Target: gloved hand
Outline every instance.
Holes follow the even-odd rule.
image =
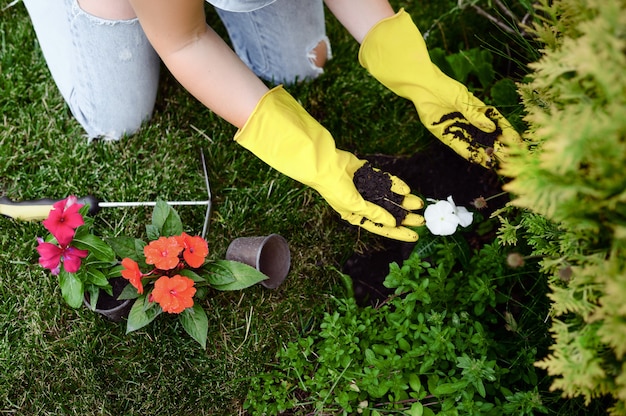
[[[369,31],[362,43],[359,53],[359,61],[376,79],[398,95],[413,101],[421,121],[436,137],[470,162],[477,163],[485,167],[494,167],[498,158],[504,157],[505,149],[502,143],[521,141],[520,137],[510,124],[495,108],[487,106],[468,91],[465,86],[441,72],[438,67],[431,62],[423,37],[409,15],[401,9],[395,16],[382,20]]]
[[[263,96],[244,126],[235,134],[235,139],[240,145],[249,150],[266,163],[289,177],[315,189],[343,219],[354,225],[360,226],[369,231],[390,238],[405,241],[417,241],[418,235],[411,229],[398,225],[393,215],[378,205],[364,200],[353,183],[354,173],[367,162],[357,158],[351,153],[337,149],[331,134],[305,111],[280,85]],[[401,225],[414,226],[423,225],[423,217],[409,212],[423,207],[423,201],[415,195],[411,195],[409,187],[398,178],[390,175],[392,182],[391,190],[398,194],[405,196],[401,204],[408,212]]]

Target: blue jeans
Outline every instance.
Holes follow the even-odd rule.
[[[144,34],[137,19],[120,21],[106,20],[85,13],[78,5],[76,0],[24,0],[49,69],[62,95],[74,116],[85,130],[89,138],[117,139],[135,132],[151,117],[155,102],[159,78],[160,60]],[[290,83],[317,77],[323,71],[311,62],[311,50],[321,41],[327,42],[322,0],[278,0],[271,4],[250,12],[232,12],[216,9],[227,30],[234,48],[242,60],[261,78],[278,83]]]

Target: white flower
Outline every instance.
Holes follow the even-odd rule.
[[[445,200],[436,201],[425,209],[424,216],[427,228],[435,235],[452,235],[456,230],[458,226],[467,227],[473,222],[473,213],[469,212],[465,207],[456,206],[451,195]]]

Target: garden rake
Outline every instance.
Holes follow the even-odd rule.
[[[0,197],[0,214],[12,218],[22,220],[42,220],[48,217],[53,204],[59,201],[47,198],[27,201],[15,202],[6,197]],[[196,206],[207,205],[202,233],[204,239],[208,230],[210,216],[211,212],[212,198],[205,157],[201,150],[201,157],[204,176],[207,192],[207,199],[198,201],[165,201],[172,206]],[[78,202],[89,206],[89,213],[94,214],[103,208],[123,207],[156,206],[156,201],[105,202],[97,200],[94,196],[90,195],[79,199]]]

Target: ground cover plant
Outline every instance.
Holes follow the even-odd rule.
[[[529,279],[539,265],[528,258],[521,268],[509,269],[504,258],[512,250],[524,257],[535,255],[521,238],[513,249],[495,241],[496,220],[486,220],[491,210],[507,200],[492,199],[468,242],[471,248],[483,247],[482,256],[465,256],[470,252],[458,239],[423,245],[407,265],[392,266],[387,290],[401,292],[379,308],[363,307],[349,297],[351,279],[338,272],[350,257],[391,243],[342,223],[317,194],[274,171],[232,142],[234,128],[201,107],[164,71],[153,120],[134,136],[117,143],[87,143],[50,78],[23,5],[5,0],[0,7],[0,193],[15,200],[92,194],[107,201],[206,200],[199,150],[205,153],[215,204],[207,237],[211,259],[223,259],[228,243],[236,237],[279,233],[288,239],[292,253],[292,271],[281,287],[273,292],[256,285],[243,292],[212,292],[204,302],[208,320],[207,348],[201,350],[192,338],[181,336],[182,329],[175,319],[162,319],[127,336],[124,325],[112,323],[83,308],[73,309],[65,305],[57,283],[37,264],[36,237],[45,231],[41,224],[0,218],[0,407],[4,414],[36,415],[160,415],[245,414],[244,403],[249,390],[265,395],[261,380],[271,387],[280,381],[269,375],[290,356],[308,371],[314,370],[296,354],[302,345],[312,352],[319,341],[328,355],[332,339],[345,340],[343,353],[330,357],[320,381],[284,378],[275,398],[251,396],[245,407],[274,410],[280,407],[323,412],[350,405],[354,411],[421,411],[474,409],[474,413],[493,409],[519,414],[564,409],[562,414],[592,414],[601,407],[585,406],[580,399],[560,400],[560,391],[547,392],[552,379],[532,362],[548,351],[546,281]],[[373,80],[356,63],[358,47],[330,16],[328,22],[334,57],[321,78],[289,89],[334,135],[340,147],[392,168],[407,161],[421,179],[410,186],[423,196],[445,199],[452,183],[477,183],[486,189],[502,186],[498,177],[470,167],[436,141],[421,127],[411,103],[396,97]],[[469,85],[486,103],[495,104],[521,132],[525,127],[514,81],[521,80],[536,50],[515,24],[512,34],[486,22],[483,12],[509,23],[509,16],[489,7],[489,2],[435,2],[393,1],[395,7],[407,7],[426,36],[434,58],[444,71]],[[143,239],[152,209],[102,209],[92,224],[106,238],[129,234]],[[441,355],[423,360],[424,348],[405,327],[396,340],[390,327],[378,333],[355,324],[361,320],[380,323],[388,320],[424,328],[424,336],[441,336]],[[186,232],[197,234],[203,225],[204,211],[184,206],[179,211]],[[373,345],[357,354],[358,342],[346,337],[345,327],[355,334],[365,330]],[[394,341],[418,355],[414,362],[395,358]],[[437,165],[460,167],[455,178],[437,174]],[[417,314],[392,320],[401,305],[409,305]],[[515,2],[510,9],[522,17],[529,10],[527,2]],[[355,373],[356,358],[370,359],[375,365]],[[418,364],[433,374],[409,375],[404,371]],[[495,195],[454,196],[454,202],[467,207],[471,198]],[[488,340],[496,333],[505,339],[501,345]],[[373,382],[382,369],[391,377]],[[360,394],[377,396],[363,405]],[[223,32],[213,12],[208,17]],[[524,289],[514,293],[507,282]],[[355,360],[346,366],[349,349]],[[287,397],[295,386],[306,387]],[[454,291],[461,286],[464,297]]]
[[[278,355],[278,368],[260,376],[249,396],[248,404],[254,414],[278,414],[287,409],[305,409],[316,414],[347,414],[470,415],[541,414],[549,412],[539,393],[541,377],[533,365],[538,350],[545,349],[547,339],[531,333],[548,308],[546,300],[524,305],[529,299],[512,299],[512,287],[532,282],[533,267],[512,271],[507,265],[505,252],[498,243],[487,245],[474,255],[462,236],[428,238],[428,233],[423,231],[423,237],[403,266],[393,263],[384,284],[395,292],[385,302],[376,306],[358,307],[353,298],[337,299],[334,311],[325,313],[319,329],[287,345]],[[542,287],[534,287],[538,294]]]

